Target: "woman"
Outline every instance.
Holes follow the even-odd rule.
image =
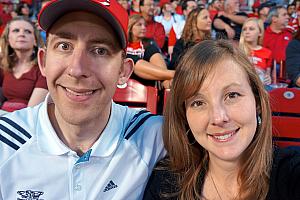
[[[294,87],[300,87],[300,30],[298,30],[298,31],[294,37],[294,39],[290,42],[289,43],[286,50],[286,69],[288,77],[291,81],[291,86]]]
[[[202,7],[200,7],[191,11],[188,16],[183,30],[181,38],[177,41],[174,47],[173,52],[171,56],[171,61],[169,69],[175,69],[180,56],[182,53],[192,46],[203,40],[208,39],[211,37],[211,21],[210,16],[208,10]]]
[[[127,49],[127,57],[132,58],[134,62],[134,73],[131,78],[135,79],[147,86],[155,86],[155,82],[158,80],[166,80],[165,87],[168,88],[170,81],[174,75],[174,71],[168,70],[163,57],[159,48],[153,40],[147,39],[145,37],[146,27],[146,23],[144,19],[141,15],[133,15],[129,17],[128,34],[128,39],[129,43]]]
[[[43,45],[42,41],[40,38],[39,33],[29,19],[24,17],[17,17],[10,21],[7,25],[2,35],[3,39],[1,50],[2,50],[1,71],[1,75],[0,80],[3,94],[6,99],[1,108],[2,109],[9,112],[29,106],[33,106],[43,101],[47,93],[47,87],[45,78],[42,75],[37,64],[36,54],[39,46]]]
[[[200,43],[191,48],[182,58],[177,67],[173,82],[170,96],[167,106],[164,128],[164,142],[169,158],[163,161],[163,165],[154,170],[146,189],[144,199],[178,199],[183,200],[206,199],[229,200],[227,199],[250,200],[300,199],[300,152],[291,149],[281,150],[272,148],[271,114],[268,95],[254,69],[248,59],[238,48],[234,48],[230,42],[222,40],[214,41],[208,40]]]
[[[242,29],[240,41],[240,48],[243,49],[246,54],[254,65],[257,72],[262,81],[265,85],[269,85],[272,81],[271,78],[272,56],[272,51],[262,46],[264,34],[263,22],[260,20],[256,18],[248,18],[244,23]]]

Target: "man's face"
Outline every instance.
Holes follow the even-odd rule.
[[[278,17],[275,17],[274,19],[274,23],[275,21],[276,25],[282,29],[283,29],[287,26],[289,19],[289,15],[288,17],[287,10],[284,8],[280,8],[278,11]]]
[[[212,6],[214,9],[219,11],[220,9],[221,11],[222,6],[220,1],[218,0],[216,0],[212,5]]]
[[[185,11],[184,9],[184,15],[187,17],[190,12],[194,9],[197,8],[197,3],[194,1],[187,1],[187,6]]]
[[[229,12],[230,13],[239,12],[239,8],[240,4],[239,5],[239,0],[228,0],[227,5],[227,9]]]
[[[259,12],[259,19],[261,19],[264,23],[266,21],[270,8],[269,7],[266,7],[262,8]]]
[[[154,15],[155,5],[153,0],[144,0],[144,4],[145,5],[141,6],[141,11],[143,15],[152,16]]]
[[[57,121],[63,121],[64,123],[83,126],[99,119],[108,119],[112,100],[117,85],[126,82],[131,72],[131,66],[129,62],[123,60],[121,48],[115,34],[110,25],[106,23],[103,19],[91,14],[84,12],[72,12],[61,17],[52,27],[48,33],[47,44],[47,50],[39,50],[39,62],[40,68],[44,76],[46,76],[49,91],[54,103],[54,111]]]
[[[291,5],[289,6],[287,11],[289,16],[291,16],[294,12],[295,14],[296,9],[295,5]]]

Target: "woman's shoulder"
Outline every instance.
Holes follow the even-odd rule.
[[[300,189],[299,191],[300,185],[300,147],[289,147],[285,148],[276,148],[274,151],[274,155],[272,169],[270,179],[269,199],[300,199]]]
[[[168,159],[163,159],[163,160],[159,162],[153,170],[150,178],[146,187],[144,196],[144,200],[161,199],[167,200],[176,199],[178,191],[179,191],[179,187],[178,183],[179,177],[178,173],[174,172],[170,167]]]

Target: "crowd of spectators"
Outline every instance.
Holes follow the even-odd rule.
[[[227,39],[240,46],[245,52],[258,71],[265,85],[275,84],[281,67],[286,66],[284,77],[291,87],[300,87],[299,34],[300,0],[289,1],[257,0],[252,5],[252,10],[246,10],[240,4],[240,0],[180,0],[118,0],[123,8],[127,10],[130,17],[128,31],[129,44],[127,50],[127,57],[132,58],[134,62],[134,72],[131,78],[135,79],[146,85],[160,88],[170,88],[175,71],[180,55],[192,46],[204,40],[210,39],[217,40],[221,38]],[[34,85],[30,90],[23,88],[28,92],[26,99],[20,100],[26,106],[32,106],[44,98],[44,92],[37,98],[40,100],[31,105],[31,99],[36,89],[47,89],[47,87],[39,85],[41,77],[34,57],[37,48],[44,44],[37,41],[37,37],[45,39],[45,33],[37,24],[38,12],[48,0],[26,1],[1,1],[0,11],[1,15],[0,21],[1,45],[0,53],[1,59],[1,78],[0,83],[2,90],[2,104],[10,98],[5,90],[9,88],[19,88],[15,84],[19,83],[23,87],[27,86],[20,79],[34,69],[38,75],[34,75],[33,81]],[[28,49],[27,54],[28,59],[24,59],[22,49],[16,49],[8,42],[12,31],[9,27],[10,22],[16,18],[20,20],[21,16],[23,21],[31,20],[30,25],[33,25],[33,31],[38,30],[40,35],[33,37],[32,46]],[[10,74],[15,80],[14,84],[5,84],[5,74]],[[26,37],[22,32],[21,27],[17,27],[20,31],[20,37]],[[8,59],[12,59],[9,65],[5,64]],[[19,100],[13,103],[21,102]],[[276,66],[276,74],[274,71]]]

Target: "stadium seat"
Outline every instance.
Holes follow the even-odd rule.
[[[158,91],[155,87],[147,86],[146,86],[135,80],[131,79],[129,79],[125,88],[117,88],[117,89],[113,98],[114,102],[118,103],[122,105],[126,105],[133,108],[145,108],[149,111],[154,114],[157,114],[157,105]]]
[[[273,136],[274,142],[278,145],[282,147],[289,146],[300,146],[300,90],[295,88],[280,88],[269,91],[272,113]]]

